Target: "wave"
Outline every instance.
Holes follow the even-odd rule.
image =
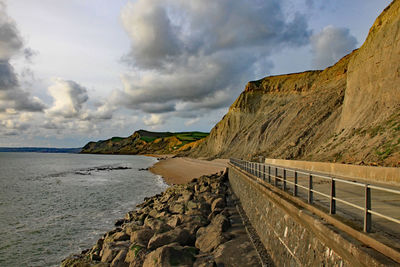
[[[162,187],[160,188],[165,189],[169,187],[170,186],[166,183],[161,175],[156,175],[156,182],[157,186]]]

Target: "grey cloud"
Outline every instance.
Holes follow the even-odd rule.
[[[32,61],[32,58],[38,54],[38,52],[33,50],[30,48],[25,48],[23,51],[24,56],[27,61],[30,62]]]
[[[15,23],[12,19],[8,17],[5,7],[0,5],[0,60],[8,60],[14,55],[20,52],[23,46],[23,42],[21,37],[18,31]]]
[[[17,86],[18,86],[18,81],[16,75],[12,66],[8,61],[0,61],[0,90],[8,90]]]
[[[342,57],[349,53],[356,48],[357,43],[357,39],[352,35],[350,33],[349,29],[345,28],[340,28],[332,26],[327,26],[319,33],[311,37],[312,51],[314,56],[313,61],[314,67],[323,69],[335,63]]]
[[[161,113],[171,112],[176,110],[175,108],[175,104],[173,103],[145,103],[139,105],[139,109],[147,113],[152,113],[156,114]]]
[[[0,94],[0,101],[2,100],[7,101],[10,105],[9,107],[14,109],[18,111],[39,112],[43,111],[44,108],[46,108],[45,104],[39,99],[35,97],[31,97],[30,94],[18,88],[17,89],[6,91],[4,99]]]
[[[127,61],[130,58],[134,60],[137,65],[142,67],[151,68],[158,66],[165,60],[178,54],[180,49],[180,44],[175,33],[165,9],[160,5],[157,4],[158,1],[154,1],[149,5],[140,0],[137,4],[128,3],[122,14],[122,20],[127,31],[133,40],[131,53],[127,55]]]
[[[27,111],[36,112],[41,111],[46,107],[38,98],[32,97],[29,93],[22,89],[19,83],[17,75],[13,67],[10,63],[12,57],[19,53],[23,53],[22,49],[24,45],[14,20],[9,17],[6,11],[6,5],[0,0],[0,111],[3,112],[8,109],[13,109],[17,111]]]
[[[306,6],[311,9],[312,8],[314,8],[314,1],[312,0],[306,0],[305,3],[306,1]]]
[[[123,76],[124,91],[113,99],[128,108],[140,110],[149,113],[173,112],[178,104],[182,104],[188,109],[198,109],[210,110],[228,106],[243,88],[247,81],[268,73],[271,67],[268,58],[274,51],[284,46],[299,47],[309,42],[310,33],[304,16],[297,14],[292,21],[287,21],[282,10],[281,2],[277,0],[262,1],[226,0],[217,1],[205,0],[195,0],[191,1],[177,0],[157,1],[139,0],[130,4],[122,11],[122,18],[125,27],[132,40],[132,48],[127,59],[135,70]],[[189,110],[175,110],[180,114]]]

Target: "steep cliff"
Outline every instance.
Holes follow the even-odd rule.
[[[321,71],[309,71],[301,73],[268,77],[260,80],[248,83],[244,91],[232,105],[226,115],[212,130],[210,134],[203,142],[185,154],[194,157],[236,157],[251,158],[259,156],[289,159],[300,159],[322,161],[336,161],[350,163],[376,164],[390,166],[398,166],[400,158],[400,0],[394,0],[377,19],[370,31],[367,39],[361,48],[346,56],[333,66]]]
[[[96,142],[90,142],[83,147],[80,153],[110,154],[168,154],[175,153],[181,149],[185,149],[186,146],[190,146],[190,144],[207,136],[209,133],[195,132],[181,132],[177,133],[165,132],[151,132],[143,130],[135,131],[131,136],[124,138],[118,137],[114,137],[110,139]]]

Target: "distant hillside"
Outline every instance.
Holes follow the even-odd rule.
[[[31,152],[50,153],[78,153],[80,152],[82,148],[55,148],[37,147],[0,147],[0,152]]]
[[[244,91],[232,105],[225,116],[212,130],[209,136],[194,149],[182,154],[194,157],[240,157],[250,159],[260,156],[272,158],[295,159],[389,166],[400,166],[400,0],[394,0],[375,21],[364,44],[357,50],[346,56],[333,66],[321,71],[310,71],[301,73],[267,77],[257,81],[249,82]]]
[[[190,144],[203,138],[207,137],[209,133],[199,132],[179,132],[175,133],[171,132],[153,132],[142,130],[134,132],[131,136],[125,138],[123,137],[113,137],[107,140],[101,140],[97,142],[90,142],[82,148],[81,153],[110,154],[172,154],[186,149],[190,149]]]

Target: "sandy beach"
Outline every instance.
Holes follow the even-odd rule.
[[[190,182],[193,178],[197,178],[203,175],[208,175],[216,173],[224,170],[227,165],[228,161],[227,159],[218,159],[211,161],[190,158],[182,157],[175,158],[169,157],[169,158],[161,160],[148,169],[153,173],[162,176],[167,184],[171,185],[174,184],[184,184]]]

